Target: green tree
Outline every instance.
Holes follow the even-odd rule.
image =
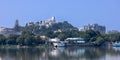
[[[4,35],[0,35],[0,44],[5,44],[6,37]]]
[[[16,39],[20,36],[18,35],[9,35],[6,41],[7,44],[13,44],[13,45],[17,44],[16,41]]]
[[[62,34],[62,33],[58,35],[58,39],[59,37],[63,42],[65,38],[66,40],[66,38],[65,34]]]
[[[95,43],[97,45],[102,45],[100,44],[104,43],[105,39],[104,41],[104,38],[100,37],[97,37]]]
[[[23,36],[21,36],[17,38],[16,43],[19,45],[24,45],[24,41],[25,37]]]
[[[33,45],[33,37],[31,36],[27,36],[24,41],[24,44],[27,45]]]

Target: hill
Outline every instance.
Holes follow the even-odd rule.
[[[27,23],[24,29],[25,30],[29,30],[36,34],[37,35],[44,35],[48,34],[46,33],[50,31],[55,32],[59,32],[69,30],[76,30],[77,28],[73,26],[69,23],[67,21],[61,22],[55,23],[57,22],[50,24],[49,23],[47,24],[40,25],[40,22],[35,22],[37,23],[31,22],[31,24],[29,26]]]

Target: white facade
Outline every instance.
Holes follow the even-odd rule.
[[[95,30],[105,33],[106,31],[106,27],[101,25],[95,24],[87,24],[89,25],[85,25],[84,27],[79,29],[79,31],[83,31],[90,30]]]
[[[54,38],[49,40],[51,42],[59,42],[61,40],[58,38]]]
[[[44,20],[41,21],[37,23],[31,22],[27,23],[27,26],[35,25],[39,25],[40,27],[43,26],[49,27],[50,26],[54,24],[55,23],[56,23],[55,17],[51,17],[50,19]]]
[[[18,32],[14,31],[14,29],[2,27],[0,27],[0,34],[2,34],[6,36],[9,36],[10,34],[21,35],[21,32]]]
[[[7,28],[2,27],[0,27],[0,32],[2,32]]]

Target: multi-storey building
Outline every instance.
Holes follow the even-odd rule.
[[[91,30],[96,30],[101,32],[104,33],[106,32],[106,27],[101,25],[95,24],[89,24],[87,25],[86,25],[82,28],[78,30],[82,31]]]
[[[30,22],[26,24],[27,26],[36,25],[42,27],[40,26],[44,26],[48,27],[55,23],[56,23],[55,17],[51,17],[51,18],[47,20],[43,20],[39,22],[33,23],[35,22]]]
[[[108,34],[113,34],[120,33],[119,31],[115,30],[111,30],[106,33]]]

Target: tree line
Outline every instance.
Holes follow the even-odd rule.
[[[63,41],[67,38],[72,38],[70,37],[75,38],[75,37],[77,38],[81,37],[79,38],[84,38],[85,42],[89,44],[94,43],[96,45],[102,45],[106,42],[120,42],[120,33],[119,32],[117,33],[108,34],[99,32],[101,31],[91,30],[84,31],[74,30],[65,30],[65,31],[53,33],[55,32],[51,31],[47,32],[46,36],[50,37],[51,38],[57,37],[61,39]]]
[[[3,45],[7,45],[5,44],[12,45],[26,45],[30,46],[42,44],[45,44],[45,41],[40,38],[40,36],[37,36],[30,31],[23,31],[21,35],[10,35],[6,37],[7,36],[1,35],[0,36],[0,44]]]
[[[0,44],[5,45],[5,44],[18,45],[34,45],[45,44],[45,40],[43,40],[39,37],[43,35],[49,38],[54,38],[56,37],[63,41],[67,38],[73,38],[77,37],[80,38],[78,37],[84,38],[85,42],[89,44],[90,42],[90,44],[93,43],[97,45],[101,45],[105,43],[106,42],[119,42],[120,40],[120,34],[119,32],[110,34],[102,33],[100,31],[94,30],[80,31],[75,27],[71,25],[71,24],[66,21],[62,22],[59,22],[54,24],[49,27],[41,26],[35,24],[28,26],[27,24],[26,26],[21,28],[20,31],[21,29],[22,33],[21,35],[10,35],[7,37],[3,36],[5,35],[0,35]],[[61,31],[58,31],[59,30]]]
[[[75,38],[79,37],[84,38],[86,43],[93,43],[97,45],[101,45],[105,43],[106,42],[120,42],[120,33],[114,33],[110,34],[100,33],[99,31],[91,30],[85,31],[71,30],[65,30],[61,32],[47,31],[45,35],[46,36],[49,38],[55,38],[56,37],[61,38],[59,39],[63,41],[67,38],[73,37],[71,38],[77,37]],[[7,37],[3,36],[5,35],[0,35],[0,44],[3,45],[7,44],[14,45],[34,45],[45,44],[45,40],[42,40],[39,35],[35,35],[32,31],[26,30],[27,31],[23,31],[21,35],[10,35]]]

